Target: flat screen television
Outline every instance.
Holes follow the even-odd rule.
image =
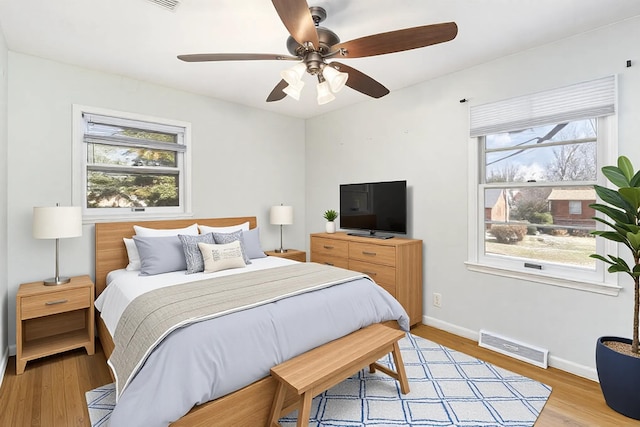
[[[340,185],[340,228],[350,230],[361,230],[348,234],[382,238],[389,238],[394,236],[376,234],[379,232],[386,233],[407,234],[407,190],[406,181],[389,181],[387,182],[375,182]]]

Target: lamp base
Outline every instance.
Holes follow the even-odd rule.
[[[275,249],[274,252],[279,253],[284,253],[288,252],[288,249],[284,249],[280,248],[281,249]]]
[[[53,286],[65,284],[70,282],[71,279],[68,277],[56,277],[54,278],[50,278],[43,281],[45,286]]]

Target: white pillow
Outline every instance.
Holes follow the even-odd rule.
[[[127,252],[129,262],[126,268],[127,271],[137,271],[141,269],[141,261],[137,247],[133,239],[123,238],[124,242]]]
[[[187,235],[198,235],[198,227],[197,223],[187,227],[179,229],[156,229],[148,228],[136,225],[133,226],[135,232],[137,236],[142,237],[156,237],[177,236],[178,234]]]
[[[246,222],[241,224],[231,226],[221,227],[214,227],[202,225],[199,225],[200,233],[203,234],[214,232],[215,233],[230,233],[241,230],[244,231],[248,231],[250,222]]]
[[[204,272],[209,273],[227,269],[243,267],[246,265],[244,259],[239,239],[229,244],[210,244],[199,242],[198,246],[202,254],[204,262]]]

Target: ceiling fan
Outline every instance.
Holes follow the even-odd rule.
[[[291,55],[242,53],[195,54],[179,55],[178,59],[188,62],[260,60],[281,60],[300,61],[295,66],[280,73],[282,78],[265,100],[271,102],[281,100],[288,95],[298,100],[304,83],[301,79],[305,72],[318,77],[318,103],[323,104],[334,99],[333,93],[338,92],[345,85],[368,96],[379,98],[388,94],[389,90],[380,83],[365,74],[334,59],[341,58],[347,59],[374,56],[404,51],[419,48],[452,40],[456,37],[458,29],[455,22],[450,22],[409,28],[371,35],[345,42],[341,42],[338,36],[332,31],[319,25],[326,17],[326,10],[320,7],[309,7],[305,0],[272,0],[275,9],[290,34],[286,42],[287,48]]]

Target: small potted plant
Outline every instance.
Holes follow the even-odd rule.
[[[337,217],[338,217],[338,213],[334,210],[326,210],[323,216],[327,221],[326,226],[326,232],[329,233],[335,233],[336,229],[335,222],[334,222]]]
[[[640,171],[634,172],[631,162],[624,156],[619,156],[617,166],[606,166],[601,169],[604,175],[618,190],[594,185],[594,189],[601,200],[607,204],[594,203],[589,206],[605,215],[607,219],[595,217],[595,220],[605,224],[609,229],[602,231],[594,231],[592,234],[618,243],[627,248],[633,261],[631,265],[622,258],[612,255],[602,256],[594,253],[590,256],[609,264],[608,273],[625,273],[630,276],[634,284],[634,307],[632,339],[609,336],[599,338],[596,344],[596,366],[601,388],[606,402],[611,408],[628,417],[640,420],[640,356],[638,348],[639,340],[640,284]]]

